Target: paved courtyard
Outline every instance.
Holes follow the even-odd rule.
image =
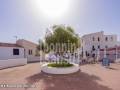
[[[16,88],[0,88],[0,90],[120,90],[120,64],[112,64],[110,69],[105,68],[98,64],[86,65],[80,66],[80,71],[74,74],[68,75],[51,75],[42,73],[40,69],[40,63],[33,63],[23,66],[10,68],[2,70],[0,70],[0,84],[19,85],[29,85],[32,87]]]

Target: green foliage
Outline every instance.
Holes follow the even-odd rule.
[[[75,33],[73,29],[69,26],[58,25],[54,25],[52,28],[53,33],[52,34],[52,35],[46,37],[45,39],[45,43],[49,45],[51,44],[51,43],[55,45],[55,44],[59,43],[60,44],[60,48],[59,46],[60,50],[62,48],[62,44],[65,43],[66,43],[67,45],[67,49],[70,50],[71,46],[70,48],[70,45],[67,44],[69,44],[74,44],[77,50],[78,47],[80,47],[80,39],[78,35],[76,34]],[[51,48],[50,46],[49,48]]]
[[[57,63],[49,63],[48,66],[51,67],[59,67],[57,68],[62,67],[72,67],[74,65],[69,63],[68,62],[64,60],[62,61],[61,61]]]

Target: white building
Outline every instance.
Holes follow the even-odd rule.
[[[39,61],[41,60],[37,57],[35,57],[36,55],[36,50],[37,44],[31,42],[26,40],[20,39],[22,40],[19,40],[15,43],[17,44],[7,43],[0,43],[0,69],[2,69],[10,67],[24,65],[28,63],[26,62],[35,61]]]
[[[24,48],[25,58],[33,57],[36,56],[37,46],[38,45],[34,43],[23,39],[18,39],[20,40],[17,40],[16,44],[23,47]]]
[[[37,44],[31,42],[26,40],[21,39],[17,41],[16,44],[8,43],[0,43],[0,60],[11,59],[25,58],[34,57],[36,54],[36,50]]]
[[[4,43],[0,43],[0,60],[13,59],[20,58],[24,58],[25,57],[24,54],[24,48],[16,44]]]
[[[109,48],[113,47],[118,44],[117,37],[117,35],[104,35],[104,32],[102,31],[100,32],[98,32],[84,35],[81,39],[82,41],[82,45],[83,43],[82,47],[82,51],[86,53],[87,55],[91,55],[96,54],[99,49]]]

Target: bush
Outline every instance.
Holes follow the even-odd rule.
[[[51,67],[72,67],[74,65],[72,64],[71,64],[64,60],[61,61],[56,63],[49,63],[48,66]]]

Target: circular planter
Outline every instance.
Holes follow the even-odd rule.
[[[49,63],[42,65],[41,70],[46,73],[51,74],[69,74],[74,73],[78,71],[79,71],[79,66],[77,64],[73,64],[73,66],[69,67],[63,67],[65,68],[60,67],[56,68],[58,67],[49,67],[48,64]]]

